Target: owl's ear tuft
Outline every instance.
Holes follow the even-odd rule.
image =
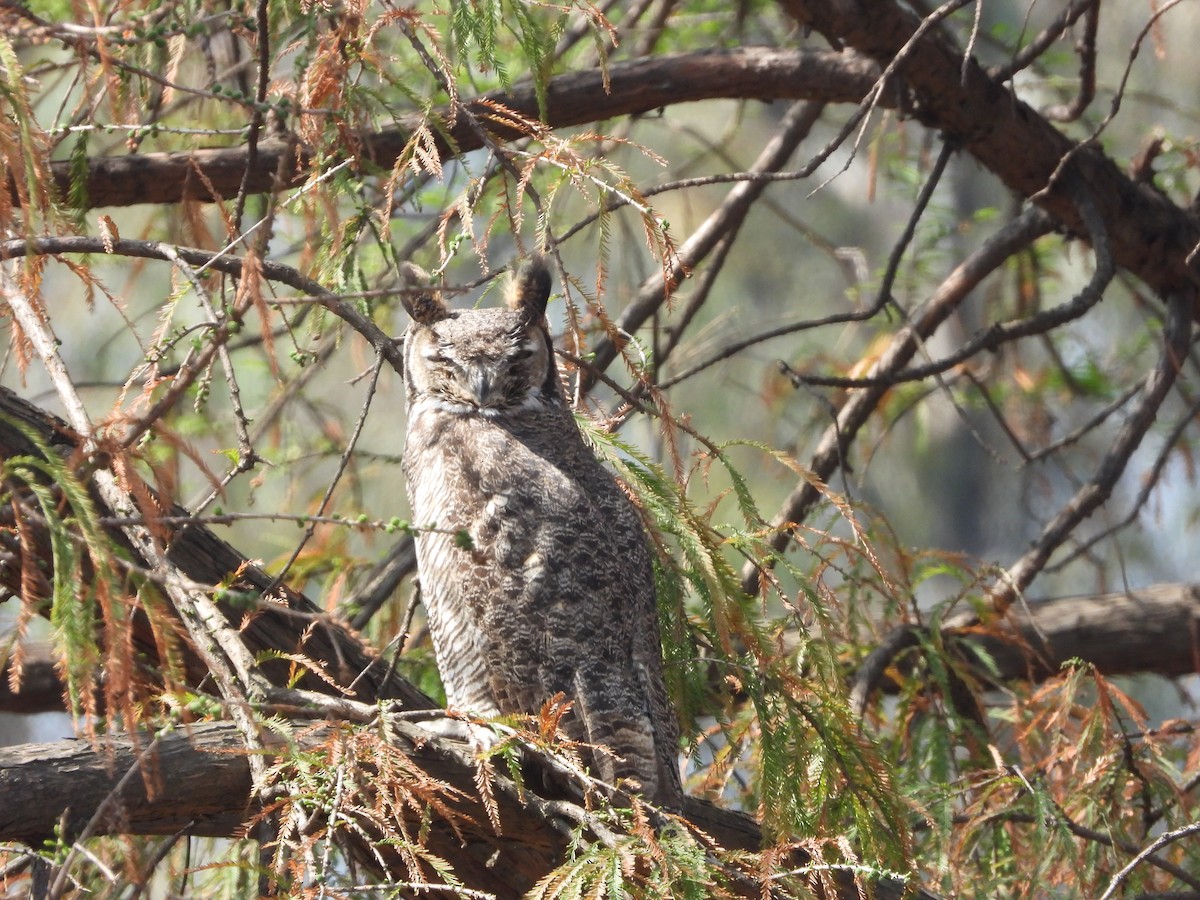
[[[423,325],[431,325],[449,316],[449,311],[439,295],[428,289],[431,278],[427,272],[412,263],[406,262],[400,265],[400,274],[407,287],[420,289],[415,291],[406,291],[401,297],[402,304],[414,322]]]
[[[524,261],[516,271],[510,286],[506,302],[509,308],[523,314],[527,321],[532,322],[540,321],[544,317],[551,289],[551,274],[542,255],[536,255]]]

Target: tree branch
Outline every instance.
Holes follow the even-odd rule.
[[[172,834],[182,829],[199,836],[233,836],[248,818],[252,783],[238,732],[231,723],[211,723],[161,736],[154,759],[142,776],[129,779],[108,816],[96,826],[95,833]],[[65,825],[65,840],[80,834],[126,772],[139,765],[138,756],[150,739],[143,737],[139,743],[126,739],[115,740],[106,746],[78,740],[16,746],[0,749],[0,788],[7,802],[0,806],[0,840],[21,842],[34,846],[53,838],[60,823]],[[170,791],[163,790],[162,773],[170,773]]]
[[[4,663],[0,670],[0,712],[27,714],[63,711],[64,685],[59,677],[54,657],[48,644],[26,644],[21,648],[19,677],[14,677],[12,671],[14,660],[11,648],[5,647]]]
[[[0,260],[14,259],[31,255],[48,255],[101,253],[134,258],[154,259],[176,263],[180,262],[237,276],[242,275],[245,262],[244,258],[225,252],[213,252],[155,241],[120,239],[106,243],[102,238],[83,236],[42,236],[0,241]],[[293,267],[268,260],[255,260],[263,278],[285,284],[315,298],[333,314],[344,321],[363,337],[402,375],[403,357],[395,341],[352,305],[343,301],[318,282],[305,276]],[[155,413],[146,415],[147,420],[156,417]]]
[[[1104,675],[1154,674],[1171,678],[1200,671],[1200,584],[1164,584],[1125,592],[1056,598],[1011,606],[1004,618],[985,627],[944,627],[945,643],[960,647],[969,661],[977,660],[976,649],[990,657],[996,670],[979,668],[980,677],[989,682],[1027,681],[1039,683],[1058,674],[1066,663],[1075,659],[1086,661]],[[903,654],[920,645],[918,625],[900,625],[887,634],[851,675],[853,707],[861,713],[875,692],[894,693],[901,686],[892,676],[895,671],[911,672],[910,664],[902,661]]]
[[[903,369],[918,351],[922,344],[985,277],[1002,265],[1009,256],[1049,231],[1053,223],[1036,209],[1030,209],[1005,226],[951,273],[929,299],[909,316],[909,324],[899,331],[868,372],[870,377],[880,377]],[[842,463],[857,434],[889,390],[886,385],[877,384],[849,392],[834,421],[825,431],[809,463],[809,471],[822,482],[827,481]],[[769,523],[776,530],[770,545],[779,552],[789,543],[791,526],[802,521],[821,496],[819,489],[808,479],[801,480]],[[742,586],[746,593],[757,594],[763,573],[751,562],[742,571]]]
[[[1074,529],[1106,501],[1135,451],[1141,444],[1177,377],[1179,368],[1186,359],[1191,335],[1191,309],[1193,305],[1190,295],[1170,297],[1167,322],[1164,329],[1162,352],[1156,365],[1144,379],[1142,393],[1092,477],[1050,521],[1028,551],[1009,568],[1002,581],[992,589],[992,601],[997,611],[1003,612],[1032,581],[1045,565],[1054,551],[1066,541]]]
[[[676,285],[722,241],[734,239],[754,204],[771,182],[755,179],[738,183],[730,190],[721,204],[681,245],[674,259],[664,261],[671,270],[656,273],[645,281],[616,321],[617,334],[630,334],[642,326],[672,295]],[[764,148],[750,170],[751,174],[766,174],[782,169],[818,119],[823,107],[818,104],[794,104],[783,119],[779,131]],[[584,391],[594,386],[596,372],[605,370],[621,350],[611,335],[606,335],[593,348],[592,365],[581,374]]]
[[[834,102],[856,102],[870,90],[877,76],[874,65],[844,54],[751,47],[728,51],[683,54],[615,63],[608,68],[608,88],[600,68],[557,76],[549,81],[546,92],[545,125],[556,128],[651,112],[677,103],[719,98],[773,100],[819,99]],[[314,159],[312,149],[279,139],[259,141],[252,169],[247,147],[89,158],[84,195],[90,208],[178,202],[186,198],[207,200],[235,198],[243,187],[247,193],[276,191],[294,186],[309,176]],[[527,136],[512,117],[497,112],[505,109],[528,121],[541,118],[535,85],[527,80],[507,92],[493,92],[466,103],[460,109],[444,108],[434,114],[433,140],[442,160],[482,147],[483,138],[473,126],[472,117],[482,122],[493,139],[505,141]],[[420,114],[401,118],[398,126],[356,136],[362,147],[357,161],[366,169],[389,170],[425,119]],[[51,165],[58,196],[63,203],[71,195],[71,163],[63,161]],[[9,189],[16,204],[16,187],[10,178]]]
[[[143,757],[138,742],[114,738],[94,746],[83,740],[0,749],[0,787],[7,801],[0,809],[0,840],[35,845],[54,839],[60,826],[69,841],[91,822],[94,834],[166,835],[181,831],[200,836],[230,837],[239,835],[252,812],[250,772],[235,726],[216,721],[161,734],[155,755]],[[412,723],[389,715],[387,729],[391,741],[427,775],[449,787],[444,793],[454,824],[416,803],[408,812],[427,836],[426,849],[454,864],[455,874],[472,889],[487,891],[501,898],[520,898],[564,858],[571,831],[590,816],[573,798],[543,797],[535,769],[526,775],[523,792],[501,775],[492,775],[501,833],[495,830],[479,796],[477,767],[466,744],[444,737],[433,737]],[[749,816],[689,798],[683,818],[727,850],[758,851],[763,845],[763,833]],[[310,754],[340,736],[338,724],[319,724],[269,738],[273,750],[282,755],[290,744]],[[931,898],[921,890],[904,894],[897,882],[874,884],[875,898]],[[763,887],[748,869],[738,883],[740,893],[762,897]],[[839,879],[837,898],[861,897],[851,879]],[[146,778],[128,778],[117,792],[123,775],[144,767]],[[391,851],[384,843],[373,848],[389,864]],[[170,792],[161,790],[160,773],[170,773]],[[104,804],[109,812],[97,818],[94,813]]]
[[[973,58],[966,59],[943,33],[935,30],[914,46],[898,73],[911,98],[915,117],[924,124],[953,138],[1012,190],[1035,203],[1083,238],[1090,233],[1062,178],[1069,170],[1091,189],[1109,236],[1114,261],[1164,296],[1200,280],[1188,257],[1200,242],[1200,222],[1150,186],[1133,182],[1093,143],[1077,143],[1058,131],[1047,119],[1016,97],[1008,86],[988,75]],[[885,66],[907,45],[922,21],[894,0],[863,0],[856,2],[809,0],[779,0],[784,9],[805,26],[820,32],[835,47],[845,46]]]
[[[275,585],[271,602],[259,602],[250,610],[229,599],[221,602],[221,609],[252,653],[263,660],[259,665],[277,683],[286,683],[292,674],[288,663],[271,658],[271,651],[302,654],[325,665],[324,677],[306,676],[302,681],[310,690],[378,699],[395,698],[411,709],[433,709],[433,701],[397,675],[358,638],[305,597],[283,585]],[[243,592],[260,599],[275,581],[205,526],[190,520],[185,509],[166,505],[163,521],[155,526],[164,534],[168,562],[194,584],[225,585],[230,599]],[[6,388],[0,387],[0,458],[41,455],[30,434],[67,457],[78,450],[78,438],[67,424],[33,406]],[[21,554],[38,552],[39,542],[9,540],[6,529],[0,529],[0,585],[19,595],[23,588]],[[155,661],[158,647],[150,636],[143,633],[142,650]],[[205,670],[192,660],[187,672],[193,680],[204,678]],[[10,506],[0,511],[0,522],[14,514]],[[32,521],[31,530],[45,530]]]
[[[1105,675],[1153,674],[1171,678],[1200,671],[1200,584],[1163,584],[1132,591],[1054,598],[1011,607],[1006,618],[986,629],[974,629],[958,636],[970,645],[978,645],[996,664],[995,680],[1040,682],[1057,674],[1068,660],[1083,659]],[[0,712],[23,713],[61,711],[63,691],[48,644],[26,644],[19,693],[9,690],[9,668],[0,668]],[[894,630],[870,655],[854,675],[857,699],[862,700],[875,691],[892,692],[897,686],[884,677],[900,652],[915,645],[909,626]]]
[[[1105,675],[1152,673],[1171,678],[1200,671],[1200,584],[1163,584],[1136,590],[1088,596],[1056,598],[1011,607],[1005,620],[986,632],[975,632],[969,639],[980,644],[995,661],[1002,677],[1040,681],[1057,673],[1068,660],[1081,659],[1093,665]]]

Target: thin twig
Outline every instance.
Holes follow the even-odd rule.
[[[1076,45],[1080,56],[1080,89],[1069,105],[1051,107],[1043,111],[1044,116],[1052,121],[1067,122],[1076,121],[1085,111],[1095,97],[1096,55],[1096,45],[1100,6],[1099,0],[1091,0],[1085,12],[1084,34]]]
[[[989,78],[999,82],[1007,81],[1020,71],[1028,67],[1044,53],[1084,14],[1095,5],[1096,0],[1072,0],[1058,17],[1029,42],[1022,45],[1007,64],[990,69],[987,74]]]
[[[815,375],[797,373],[794,377],[809,385],[842,388],[887,387],[906,382],[919,381],[945,372],[982,352],[994,351],[1005,344],[1028,337],[1045,333],[1084,316],[1103,299],[1105,289],[1116,272],[1108,252],[1104,250],[1097,253],[1098,264],[1088,284],[1068,302],[1034,315],[1004,322],[995,323],[981,331],[955,351],[929,363],[880,376],[870,376],[861,378]],[[1102,229],[1102,220],[1097,219]]]
[[[249,434],[249,420],[242,404],[240,390],[228,344],[224,342],[218,345],[218,355],[225,377],[235,421],[235,431],[238,442],[238,460],[222,481],[222,487],[238,474],[252,469],[260,460]],[[197,274],[175,254],[172,262],[183,272],[214,327],[219,327],[224,316],[218,314]]]
[[[1075,528],[1108,499],[1136,449],[1140,446],[1176,378],[1180,362],[1185,358],[1190,341],[1192,299],[1181,293],[1170,298],[1168,305],[1168,320],[1164,329],[1164,348],[1157,364],[1144,380],[1140,399],[1129,415],[1091,479],[1079,489],[1042,532],[1031,548],[1008,569],[1007,576],[993,591],[993,605],[1001,613],[1045,566],[1053,552],[1065,541]]]
[[[1110,417],[1118,412],[1142,390],[1139,383],[1130,386],[1085,422],[1067,434],[1037,450],[1030,452],[1027,462],[1032,463],[1040,460],[1078,442],[1104,423]]]
[[[1122,883],[1138,865],[1149,858],[1160,849],[1170,844],[1200,832],[1200,823],[1194,822],[1171,831],[1165,832],[1142,850],[1125,866],[1114,875],[1105,891],[1097,900],[1106,900],[1113,896]],[[1197,887],[1196,882],[1192,881],[1193,888]]]
[[[169,261],[176,256],[191,265],[241,276],[245,261],[240,257],[157,242],[120,239],[106,247],[100,238],[81,236],[36,236],[0,242],[0,260],[20,258],[31,254],[42,255],[94,253],[110,252],[114,255]],[[403,370],[403,356],[393,339],[384,333],[367,317],[351,304],[344,303],[320,284],[291,267],[264,259],[257,263],[263,278],[285,284],[316,297],[321,304],[365,338],[400,374]],[[187,385],[182,383],[177,391],[173,385],[147,414],[123,436],[123,445],[130,446],[176,401]],[[232,319],[221,324],[205,348],[193,359],[189,369],[192,378],[212,360],[217,351],[217,345],[227,340],[234,329]]]
[[[316,515],[323,514],[349,463],[362,431],[375,394],[384,359],[383,354],[377,354],[370,376],[365,397],[356,423],[340,459],[338,467],[330,481],[318,506]],[[269,595],[275,587],[285,580],[290,569],[308,542],[315,533],[315,524],[310,521],[302,537],[264,595]]]
[[[813,194],[821,190],[850,168],[867,129],[870,115],[881,102],[885,92],[898,70],[919,47],[926,34],[956,11],[973,0],[947,0],[943,4],[923,18],[906,41],[896,52],[882,72],[870,91],[836,137],[828,143],[816,159],[822,162],[840,145],[855,127],[859,129],[849,153],[841,168],[815,189]]]
[[[593,372],[605,370],[622,350],[615,334],[632,334],[664,304],[684,275],[700,263],[721,241],[735,236],[755,202],[766,186],[761,181],[742,182],[730,190],[722,204],[679,247],[670,272],[659,271],[645,281],[615,323],[614,334],[604,336],[593,349]],[[800,102],[789,108],[777,133],[763,150],[751,171],[776,171],[784,165],[815,124],[823,105]],[[580,378],[582,392],[589,390],[597,382],[594,374],[584,373]],[[673,281],[668,285],[668,274]]]
[[[866,309],[833,315],[777,327],[728,345],[709,357],[661,383],[660,388],[665,390],[750,347],[765,341],[807,330],[838,324],[867,321],[875,317],[889,303],[893,302],[891,291],[903,257],[914,236],[918,222],[926,209],[955,149],[951,141],[943,142],[941,151],[921,190],[904,230],[892,249],[875,301]],[[866,383],[858,383],[850,386],[863,387]]]
[[[255,105],[251,108],[251,117],[245,141],[247,163],[236,199],[233,220],[233,229],[235,233],[240,230],[252,179],[252,173],[257,169],[259,141],[264,122],[264,111],[270,80],[270,32],[268,13],[268,0],[257,0],[255,38],[258,50]]]
[[[1153,463],[1145,474],[1141,477],[1139,491],[1128,512],[1121,520],[1093,535],[1081,543],[1067,555],[1052,566],[1047,566],[1043,571],[1050,572],[1058,571],[1085,554],[1094,546],[1135,523],[1158,483],[1171,455],[1177,448],[1178,442],[1186,429],[1192,426],[1200,412],[1200,401],[1196,401],[1179,419],[1164,440]]]
[[[900,370],[917,352],[921,341],[935,331],[981,281],[1004,263],[1011,255],[1051,230],[1052,222],[1046,215],[1031,207],[1001,229],[953,271],[922,306],[910,314],[908,324],[896,334],[887,348],[873,364],[871,374],[879,375]],[[827,481],[848,453],[849,446],[889,389],[874,385],[852,391],[841,407],[834,422],[827,427],[808,465],[808,469],[818,480]],[[808,479],[803,479],[786,499],[770,522],[776,531],[769,544],[774,550],[782,551],[790,540],[790,527],[804,519],[822,494]],[[757,565],[747,564],[742,570],[742,588],[749,594],[758,593],[761,570]]]

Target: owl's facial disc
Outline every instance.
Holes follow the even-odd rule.
[[[486,415],[521,406],[538,396],[545,382],[549,355],[544,333],[540,329],[507,321],[515,315],[504,310],[485,315],[479,312],[462,314],[432,327],[419,338],[424,390],[443,410],[462,414],[479,413]],[[496,318],[492,329],[478,327],[487,318]],[[463,326],[473,321],[474,326],[468,334]]]

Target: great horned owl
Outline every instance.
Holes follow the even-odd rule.
[[[632,502],[588,448],[564,399],[545,318],[551,278],[543,262],[527,261],[513,281],[507,308],[453,311],[436,296],[426,293],[404,302],[412,321],[406,333],[404,351],[408,425],[403,463],[413,519],[418,525],[437,525],[417,537],[418,570],[437,661],[451,707],[483,715],[535,713],[559,691],[574,703],[562,725],[572,738],[608,750],[586,754],[593,772],[610,784],[624,778],[636,779],[646,797],[671,808],[679,805],[678,728],[664,685],[653,573],[646,534]]]

